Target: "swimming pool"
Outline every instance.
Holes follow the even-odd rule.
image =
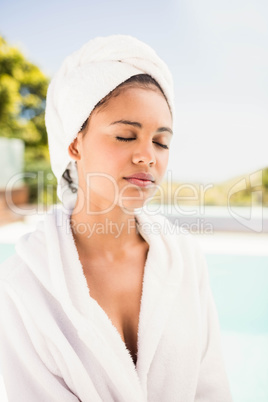
[[[268,256],[262,255],[210,254],[206,252],[211,287],[218,312],[221,329],[223,353],[234,402],[268,402],[268,294],[267,290],[268,280]],[[14,253],[14,244],[0,244],[0,262]]]
[[[234,402],[268,402],[268,291],[268,256],[218,255],[206,255],[207,259],[211,286],[218,312],[220,322],[222,338],[223,353]]]

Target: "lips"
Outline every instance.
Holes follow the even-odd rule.
[[[130,183],[135,185],[139,187],[151,187],[152,183],[154,182],[154,178],[151,174],[147,173],[139,172],[141,173],[136,173],[130,176],[123,178],[125,179]]]
[[[130,176],[124,178],[127,179],[136,179],[148,181],[154,182],[154,178],[151,174],[147,173],[139,172],[141,173],[136,173]]]

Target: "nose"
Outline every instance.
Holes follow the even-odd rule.
[[[145,164],[147,165],[154,166],[156,162],[155,153],[153,149],[153,145],[151,142],[150,144],[146,143],[140,143],[135,150],[133,154],[132,160],[134,164]]]

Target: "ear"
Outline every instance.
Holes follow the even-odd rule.
[[[79,153],[78,146],[78,141],[77,137],[76,137],[73,142],[69,145],[68,149],[68,153],[71,158],[75,160],[80,160],[81,158],[80,151]]]

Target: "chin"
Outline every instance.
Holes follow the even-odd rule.
[[[141,200],[133,199],[134,200],[129,199],[124,201],[124,203],[122,203],[119,205],[122,209],[122,210],[126,212],[133,213],[135,209],[139,209],[145,206],[152,198],[152,196],[150,197],[143,197],[145,198]]]

